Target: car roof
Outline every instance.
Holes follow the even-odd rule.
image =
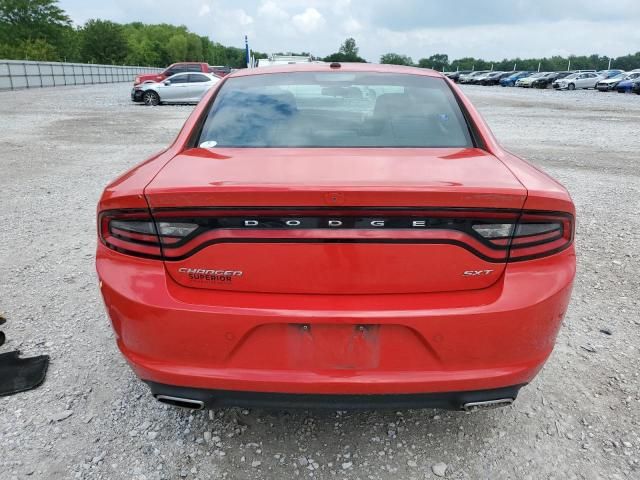
[[[434,70],[415,67],[395,65],[362,63],[344,63],[340,62],[340,68],[331,68],[329,63],[319,63],[312,63],[279,65],[239,70],[227,76],[227,78],[259,75],[279,73],[318,72],[353,72],[376,73],[388,73],[417,75],[444,78],[444,75]]]

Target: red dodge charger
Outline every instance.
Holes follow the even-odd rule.
[[[568,192],[557,182],[522,159],[502,149],[474,107],[454,84],[435,71],[396,66],[326,63],[251,69],[230,74],[202,99],[171,146],[127,172],[107,186],[98,205],[97,269],[102,293],[121,353],[159,401],[189,408],[224,406],[430,407],[460,409],[509,404],[541,368],[551,352],[569,301],[575,272],[574,206]]]

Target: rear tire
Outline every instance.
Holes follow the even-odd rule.
[[[150,106],[156,106],[160,104],[160,98],[158,94],[156,92],[152,91],[146,91],[143,95],[143,101],[145,105]]]
[[[576,86],[575,88],[575,84],[571,83],[568,86],[568,90],[575,90]]]

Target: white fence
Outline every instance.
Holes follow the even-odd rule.
[[[36,88],[54,86],[77,85],[123,82],[132,82],[135,76],[142,73],[160,73],[163,69],[151,67],[105,65],[72,63],[0,60],[0,90],[9,90],[27,88]]]

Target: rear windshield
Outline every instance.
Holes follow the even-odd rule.
[[[207,114],[198,142],[201,146],[240,147],[473,147],[468,125],[454,96],[444,79],[418,75],[352,72],[300,72],[256,75],[228,79],[221,88]]]

